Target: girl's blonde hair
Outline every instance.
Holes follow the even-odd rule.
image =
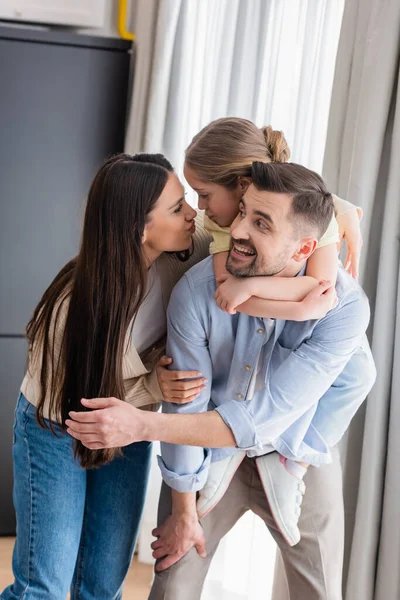
[[[185,164],[194,171],[201,180],[218,184],[230,188],[237,186],[237,177],[250,177],[252,162],[287,162],[290,156],[290,151],[282,132],[274,130],[269,126],[259,128],[249,120],[238,118],[228,117],[215,120],[201,130],[192,140],[185,152]]]

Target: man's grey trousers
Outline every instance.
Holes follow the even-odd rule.
[[[247,510],[251,510],[262,518],[280,549],[282,559],[278,567],[274,585],[273,600],[342,600],[342,572],[344,537],[344,520],[341,465],[338,450],[333,449],[333,463],[319,468],[310,467],[304,479],[306,488],[299,525],[302,540],[294,547],[289,547],[277,529],[270,512],[254,459],[245,458],[233,478],[225,495],[212,511],[201,522],[206,539],[207,558],[200,558],[194,548],[176,564],[162,573],[156,573],[149,600],[200,600],[203,584],[213,557],[222,538],[234,525]],[[160,499],[158,521],[161,525],[171,512],[171,490],[163,483]],[[274,565],[265,565],[272,570]]]

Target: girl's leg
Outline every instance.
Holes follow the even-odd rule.
[[[36,422],[35,409],[21,394],[18,401],[15,420],[13,453],[14,465],[14,502],[17,519],[17,536],[13,554],[14,583],[5,589],[0,596],[2,600],[65,600],[73,574],[80,541],[84,507],[86,484],[86,474],[74,459],[72,449],[72,438],[66,434],[55,436],[49,431],[41,428]]]
[[[88,471],[87,496],[81,542],[71,593],[71,600],[119,600],[122,596],[122,586],[132,559],[144,503],[149,471],[151,454],[151,443],[141,442],[123,448],[123,456],[100,468]]]

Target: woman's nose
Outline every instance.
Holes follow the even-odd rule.
[[[192,220],[196,217],[197,213],[195,209],[193,209],[186,201],[186,210],[185,217],[188,221]]]

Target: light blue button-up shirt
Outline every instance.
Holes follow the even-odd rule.
[[[264,320],[239,313],[232,315],[222,312],[213,300],[216,286],[211,256],[188,271],[177,284],[172,294],[168,310],[168,339],[167,354],[174,359],[173,368],[181,370],[199,370],[208,380],[206,388],[193,402],[186,404],[163,403],[163,413],[197,413],[216,409],[234,434],[238,448],[207,449],[162,443],[159,463],[164,479],[169,486],[181,492],[196,491],[204,487],[210,462],[223,459],[240,449],[246,449],[249,456],[261,455],[273,448],[285,456],[317,465],[331,461],[329,448],[339,441],[358,407],[371,389],[376,376],[374,364],[365,335],[370,315],[368,300],[358,283],[340,267],[336,287],[339,304],[322,319],[303,322],[277,320],[273,333],[268,337]],[[258,384],[251,397],[247,397],[248,387],[258,358],[261,376],[256,377]]]

